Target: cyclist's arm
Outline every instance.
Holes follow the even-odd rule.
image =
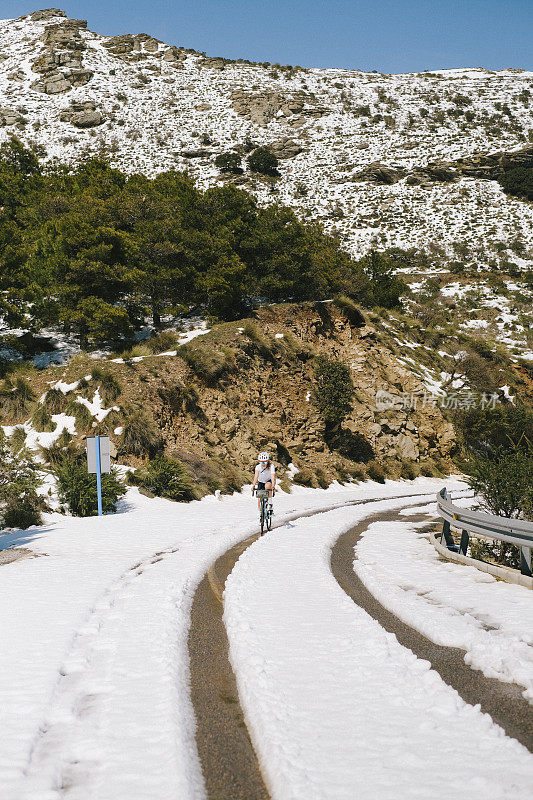
[[[271,468],[271,477],[272,491],[276,490],[275,489],[276,481],[276,471],[274,465],[272,465]]]
[[[253,488],[254,490],[257,485],[258,481],[259,470],[258,466],[256,466],[254,472],[254,477],[252,485],[252,490]]]

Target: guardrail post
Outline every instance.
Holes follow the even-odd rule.
[[[531,561],[531,548],[525,546],[520,547],[521,555],[521,574],[528,576],[532,576]]]
[[[468,531],[463,529],[462,531],[461,538],[459,546],[459,553],[460,553],[466,556],[469,542],[469,535]]]

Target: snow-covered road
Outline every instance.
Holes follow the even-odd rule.
[[[392,800],[396,798],[498,800],[511,796],[521,800],[530,797],[533,768],[533,756],[515,740],[507,737],[488,715],[463,701],[430,666],[402,645],[344,593],[332,575],[329,562],[331,546],[344,531],[376,511],[398,508],[412,502],[393,500],[329,512],[282,527],[255,543],[242,555],[225,585],[225,616],[232,662],[247,723],[273,800]],[[392,574],[400,556],[396,551],[385,558]]]
[[[188,691],[187,633],[193,592],[209,565],[229,547],[254,532],[257,508],[248,493],[186,504],[147,499],[132,488],[119,514],[102,518],[75,519],[53,514],[42,529],[0,536],[0,547],[23,546],[41,555],[0,567],[0,669],[3,679],[0,689],[0,775],[3,800],[55,800],[66,792],[77,800],[136,800],[204,797],[204,787],[194,741],[194,719]],[[358,499],[438,491],[441,481],[424,481],[332,487],[327,491],[298,488],[290,495],[279,493],[276,502],[277,519]]]
[[[1,800],[127,800],[204,799],[205,789],[194,739],[194,717],[189,695],[188,631],[193,594],[213,559],[256,530],[256,506],[247,493],[186,504],[147,499],[131,489],[119,515],[79,520],[50,514],[43,529],[0,536],[0,546],[23,546],[41,555],[0,566],[0,671],[0,770]],[[405,786],[433,747],[444,763],[454,757],[461,738],[474,742],[471,772],[461,764],[456,783],[444,782],[461,798],[460,786],[473,785],[472,797],[497,798],[502,773],[508,772],[516,798],[523,798],[524,773],[532,767],[520,745],[504,736],[485,715],[466,705],[418,660],[354,606],[328,573],[327,552],[342,528],[372,511],[374,503],[332,512],[325,527],[324,516],[298,520],[269,534],[245,553],[231,576],[226,596],[226,617],[242,699],[257,748],[274,798],[336,798],[359,796],[383,800],[393,783],[391,769],[381,769],[382,779],[372,796],[359,791],[365,774],[374,776],[386,747],[388,764],[402,762]],[[370,483],[319,490],[296,488],[291,496],[280,492],[276,500],[276,523],[300,514],[358,501],[438,492],[443,481],[420,479],[410,482]],[[384,739],[379,737],[384,706],[392,703],[394,724]],[[440,773],[432,770],[424,786],[437,796]],[[369,696],[376,695],[382,705],[371,712]],[[458,481],[447,480],[448,488],[464,488]]]

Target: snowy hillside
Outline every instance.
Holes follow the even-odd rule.
[[[224,179],[243,183],[265,202],[276,199],[338,231],[353,254],[363,254],[371,244],[406,247],[465,243],[477,252],[478,263],[489,262],[506,245],[520,241],[528,249],[533,243],[530,204],[504,195],[497,181],[422,172],[428,164],[472,157],[476,153],[512,152],[529,145],[533,131],[530,102],[533,73],[515,69],[494,72],[481,68],[393,75],[336,69],[312,69],[225,61],[164,44],[145,34],[109,38],[87,30],[83,21],[66,20],[62,12],[51,10],[0,23],[0,141],[14,134],[45,149],[49,156],[72,160],[106,146],[114,162],[125,170],[152,173],[173,168],[188,169],[203,187]],[[213,162],[217,154],[239,148],[244,157],[248,143],[272,145],[280,160],[281,177],[278,182],[253,176],[221,177]],[[378,162],[391,172],[369,175],[367,168]]]

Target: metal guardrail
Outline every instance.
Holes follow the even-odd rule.
[[[438,512],[444,521],[441,539],[441,543],[456,552],[466,555],[470,535],[476,535],[516,545],[520,548],[521,560],[521,573],[528,576],[532,576],[533,522],[500,517],[455,506],[450,499],[447,491],[444,487],[437,495]],[[461,531],[460,545],[456,544],[450,531],[452,527]]]

